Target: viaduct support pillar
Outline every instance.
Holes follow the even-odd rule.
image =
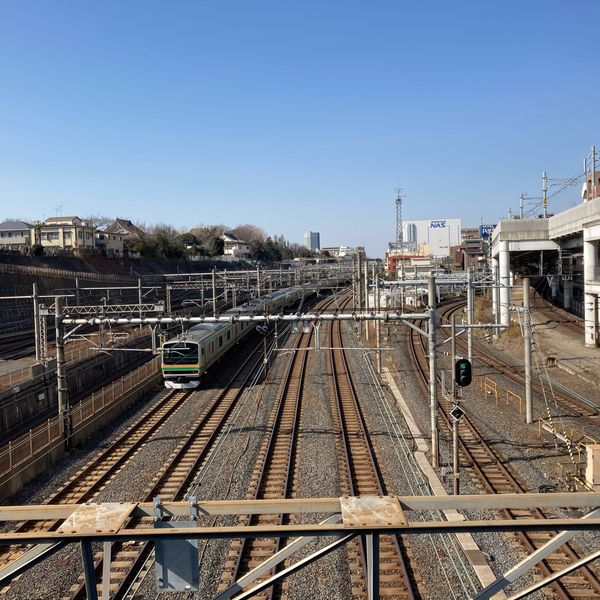
[[[499,282],[498,269],[498,258],[492,258],[492,281],[493,285],[492,290],[492,302],[493,322],[498,323],[499,321],[499,290],[497,286]]]
[[[585,229],[584,232],[584,308],[585,330],[585,346],[593,347],[597,346],[597,298],[596,294],[590,293],[591,281],[595,279],[596,261],[597,249],[596,247],[597,241],[585,241]]]
[[[570,309],[573,295],[573,280],[563,280],[563,308]]]
[[[509,241],[501,241],[499,249],[499,278],[500,288],[499,292],[500,314],[500,323],[505,326],[508,326],[510,321],[509,311],[510,301],[510,282],[511,276],[510,269],[509,246]]]
[[[557,297],[559,288],[559,280],[557,276],[553,276],[551,281],[550,283],[552,300],[555,301]]]

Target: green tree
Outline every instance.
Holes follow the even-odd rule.
[[[215,236],[209,241],[208,249],[209,255],[214,256],[222,256],[224,253],[224,240],[220,237]]]

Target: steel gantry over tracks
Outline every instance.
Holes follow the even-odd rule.
[[[64,520],[58,530],[0,534],[0,545],[36,544],[18,564],[0,574],[0,583],[6,583],[67,544],[78,543],[82,552],[88,599],[98,599],[92,547],[93,542],[153,541],[157,546],[157,568],[163,585],[169,572],[168,549],[186,542],[192,546],[200,539],[211,540],[238,538],[295,538],[278,553],[256,568],[261,573],[272,569],[316,537],[335,536],[335,540],[278,572],[236,598],[249,597],[271,586],[359,536],[365,536],[370,558],[367,562],[369,598],[379,598],[379,535],[428,534],[560,530],[559,537],[586,530],[600,531],[600,511],[588,511],[600,505],[600,493],[540,493],[536,494],[518,494],[454,496],[359,496],[336,498],[218,501],[161,502],[158,497],[151,503],[125,503],[0,506],[0,521],[47,520]],[[584,518],[530,519],[502,519],[447,521],[435,517],[444,509],[496,510],[531,506],[542,508],[578,507],[585,514]],[[209,525],[207,516],[274,514],[329,514],[325,521],[297,524],[259,525]],[[475,597],[483,600],[515,580],[506,574]],[[517,567],[522,574],[532,567],[543,557],[536,556],[523,560]],[[600,553],[594,552],[563,573],[595,560]],[[139,526],[131,527],[131,518],[135,518]],[[195,582],[199,581],[195,562]],[[513,598],[523,597],[518,592]]]

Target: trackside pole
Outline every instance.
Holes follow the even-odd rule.
[[[429,381],[430,393],[431,444],[432,460],[432,465],[435,469],[439,467],[439,439],[437,415],[438,407],[436,392],[436,376],[437,372],[436,361],[437,354],[436,349],[436,289],[435,278],[431,276],[428,283],[428,305],[429,321],[428,336],[430,371]]]
[[[467,321],[468,325],[472,325],[474,320],[474,299],[473,276],[473,272],[471,268],[469,268],[467,276]],[[470,326],[467,330],[467,343],[468,351],[467,358],[472,364],[473,356],[473,331]]]
[[[453,495],[459,495],[460,491],[459,453],[458,419],[452,418],[453,452]],[[452,357],[451,366],[452,380],[452,395],[453,401],[456,405],[457,399],[457,395],[456,374],[454,366],[456,362],[456,331],[455,314],[452,314],[452,330],[451,351]]]
[[[524,350],[525,368],[525,389],[526,411],[526,423],[529,424],[533,423],[532,396],[532,369],[531,365],[532,355],[531,329],[530,306],[530,282],[528,277],[523,280],[523,324],[524,342],[525,346]]]
[[[377,361],[377,371],[380,375],[382,371],[381,354],[381,335],[380,322],[378,319],[376,322],[376,331]],[[380,302],[379,279],[379,273],[374,277],[375,283],[375,310],[378,314],[380,311]]]
[[[212,273],[212,296],[213,312],[213,316],[216,316],[217,312],[217,308],[216,287],[216,272],[214,267],[213,266]]]
[[[364,276],[365,280],[364,282],[365,304],[364,302],[365,308],[365,312],[369,312],[369,280],[368,263],[365,259],[364,268]],[[369,324],[365,322],[365,339],[368,343],[369,339]]]
[[[62,311],[63,305],[63,298],[57,296],[55,299],[55,317],[56,339],[56,358],[57,364],[56,368],[57,378],[57,389],[58,413],[62,424],[65,447],[68,448],[70,443],[70,423],[68,393],[68,384],[66,376],[66,372],[64,346],[64,328]]]
[[[36,362],[40,362],[42,355],[41,346],[40,323],[38,298],[37,289],[37,283],[33,283],[32,297],[33,305],[34,330]]]

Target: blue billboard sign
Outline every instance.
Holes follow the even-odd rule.
[[[496,225],[481,225],[480,228],[480,234],[481,238],[486,239],[491,237]]]

